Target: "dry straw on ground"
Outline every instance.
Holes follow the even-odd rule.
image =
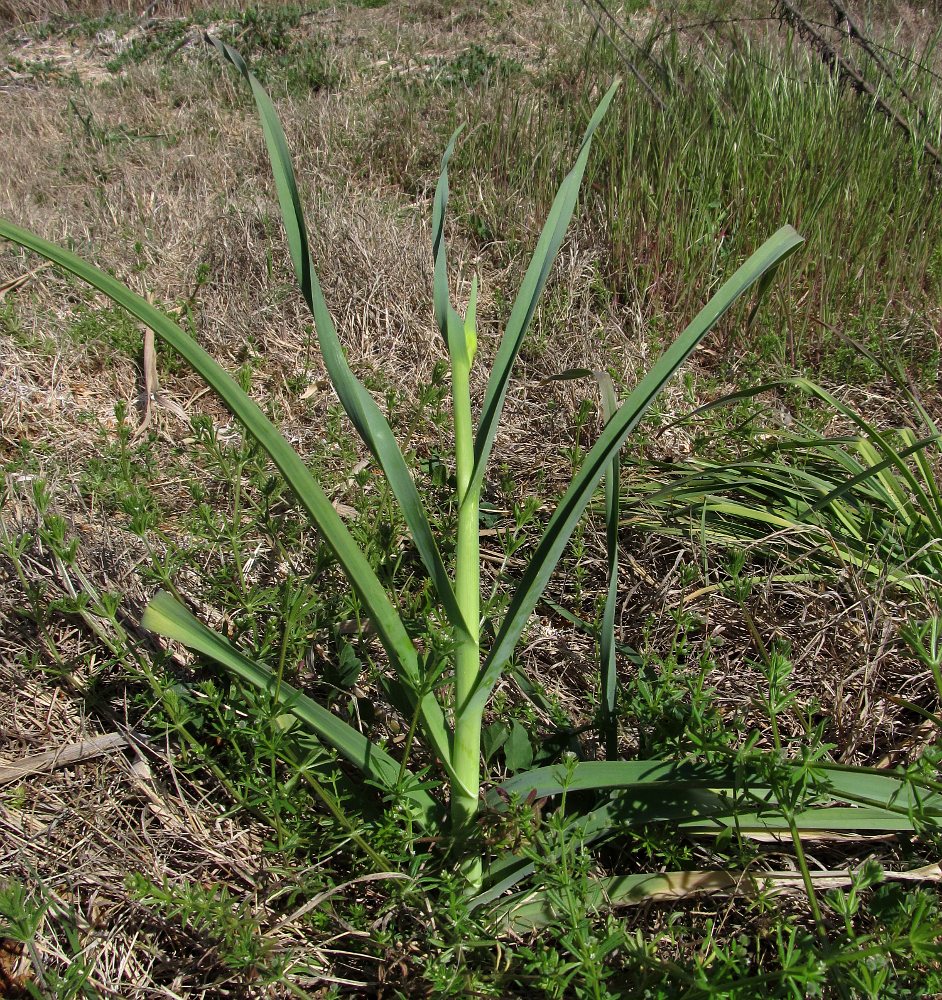
[[[193,0],[102,0],[0,0],[0,26],[39,23],[59,19],[70,22],[85,17],[99,17],[110,14],[137,15],[143,17],[154,15],[167,17],[186,15],[201,5]]]
[[[259,359],[252,388],[258,399],[274,400],[292,442],[318,442],[330,400],[300,302],[283,295],[285,250],[270,224],[274,204],[258,126],[220,68],[198,52],[168,67],[137,66],[105,85],[107,52],[89,45],[78,88],[0,78],[0,214],[51,239],[72,241],[99,264],[116,268],[139,289],[172,309],[188,302],[202,343],[232,371],[251,355]],[[124,887],[127,874],[225,885],[269,930],[273,947],[310,960],[309,986],[361,981],[344,964],[342,943],[310,951],[284,902],[279,877],[263,870],[260,845],[267,833],[242,812],[224,818],[218,787],[182,778],[174,765],[179,746],[142,741],[134,732],[120,667],[109,667],[103,697],[93,699],[74,665],[108,659],[93,635],[71,620],[55,623],[53,636],[63,662],[47,677],[52,650],[18,613],[24,597],[9,566],[0,566],[0,769],[103,736],[115,736],[101,755],[23,774],[0,803],[0,879],[41,880],[54,904],[35,939],[36,956],[16,951],[0,965],[14,977],[67,954],[56,912],[72,915],[85,943],[92,987],[117,998],[250,996],[252,988],[227,977],[202,939],[156,921]],[[308,198],[315,259],[343,342],[355,367],[396,389],[408,407],[442,355],[432,318],[428,199],[415,206],[358,171],[343,136],[376,123],[353,69],[348,91],[279,103]],[[79,546],[78,566],[98,588],[144,598],[135,569],[144,555],[130,531],[80,496],[81,469],[114,424],[115,403],[136,404],[142,380],[134,357],[70,340],[68,333],[85,293],[5,246],[0,251],[0,284],[25,278],[0,301],[16,315],[13,327],[0,327],[0,456],[9,461],[28,443]],[[885,692],[919,702],[929,681],[890,641],[894,604],[849,572],[838,589],[769,585],[750,599],[762,634],[789,642],[794,650],[799,704],[815,700],[843,760],[860,761],[895,755],[919,734]],[[545,385],[544,377],[571,366],[610,367],[630,382],[650,355],[645,331],[629,306],[600,309],[593,291],[593,235],[578,231],[564,249],[556,278],[566,307],[551,322],[565,332],[551,354],[524,356],[496,454],[525,494],[538,467],[544,491],[568,476],[563,450],[573,444],[570,419],[583,390],[571,384]],[[761,686],[738,608],[717,593],[699,593],[680,581],[679,569],[698,557],[682,544],[631,539],[617,624],[623,642],[651,643],[672,635],[678,612],[702,615],[702,630],[691,637],[690,662],[710,637],[716,665],[709,678],[723,711],[747,713]],[[431,3],[426,17],[394,3],[378,11],[330,11],[337,33],[389,61],[376,72],[407,72],[412,52],[438,56],[464,41],[467,26]],[[592,640],[547,618],[534,629],[522,661],[576,716],[583,710]],[[519,275],[459,241],[454,253],[482,278],[482,352],[494,338],[500,303]],[[140,14],[137,4],[43,0],[0,0],[0,26],[116,10]],[[541,46],[561,45],[562,5],[547,5],[526,38],[514,24],[488,25],[496,43],[535,63]],[[191,417],[207,413],[221,426],[229,420],[191,375],[160,371],[162,390]],[[14,474],[7,487],[3,530],[36,530],[29,474]],[[63,595],[59,570],[40,547],[24,563],[31,580]],[[174,412],[155,414],[168,456],[190,432]],[[604,565],[600,525],[588,530],[585,563],[590,578],[601,579]],[[421,455],[436,448],[436,428],[422,426],[409,444]],[[196,5],[161,1],[150,13],[167,17]],[[664,398],[669,412],[690,405],[679,388]],[[166,483],[167,496],[185,498],[179,484]],[[209,268],[205,284],[195,280],[201,264]]]

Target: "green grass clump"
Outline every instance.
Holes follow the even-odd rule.
[[[294,33],[299,28],[304,10],[296,5],[251,5],[240,13],[238,25],[226,36],[253,58],[260,81],[281,88],[291,94],[302,94],[335,87],[340,79],[337,63],[332,59],[330,42],[322,37],[296,39]]]
[[[329,40],[319,35],[305,35],[300,32],[303,16],[312,11],[296,4],[274,3],[233,7],[225,6],[194,12],[191,16],[160,19],[136,35],[106,63],[106,68],[115,75],[141,63],[166,63],[188,42],[199,37],[199,29],[215,20],[224,22],[221,35],[253,57],[258,77],[269,85],[298,96],[337,86],[340,81],[340,71]],[[84,35],[111,28],[124,32],[136,27],[132,20],[110,18],[74,29]]]
[[[439,67],[433,68],[432,77],[435,83],[444,87],[457,87],[472,89],[483,83],[489,83],[510,78],[521,72],[520,64],[489,51],[481,45],[474,43],[454,57],[441,62]]]
[[[939,256],[942,239],[942,194],[929,157],[900,134],[893,123],[840,86],[816,57],[782,39],[773,43],[752,43],[705,55],[668,46],[656,54],[665,80],[661,109],[629,75],[599,134],[599,152],[587,170],[586,237],[600,246],[600,280],[611,301],[636,309],[655,339],[696,308],[695,290],[714,287],[722,273],[783,218],[791,218],[808,241],[808,253],[791,265],[790,298],[773,297],[760,325],[749,331],[731,327],[721,329],[715,366],[723,374],[799,368],[827,378],[855,378],[857,361],[831,332],[834,327],[874,345],[889,336],[903,343],[905,355],[933,378],[938,350],[933,330],[942,296]],[[578,60],[566,57],[539,76],[485,79],[460,112],[475,123],[455,162],[459,220],[483,243],[501,236],[496,250],[512,260],[552,201],[558,160],[576,139],[575,123],[606,76],[621,66],[620,57],[603,38],[590,45]],[[413,81],[389,92],[386,97],[402,126],[396,135],[376,136],[374,142],[389,151],[389,167],[409,191],[418,190],[434,149],[451,127],[457,113],[428,86]],[[533,215],[520,217],[518,198],[525,189]]]
[[[938,474],[942,433],[900,365],[889,366],[858,344],[849,347],[895,387],[899,426],[885,429],[823,387],[802,377],[736,392],[700,409],[694,416],[701,418],[748,401],[785,393],[816,403],[815,423],[789,419],[789,425],[765,431],[744,453],[721,461],[698,458],[685,462],[657,463],[645,469],[636,493],[625,503],[624,515],[633,525],[668,533],[700,533],[703,538],[729,546],[749,545],[757,551],[785,553],[833,571],[849,568],[910,595],[927,595],[935,602],[942,574],[942,487]],[[844,426],[841,433],[825,433],[820,427],[839,420]],[[753,416],[745,421],[752,428],[759,423]]]
[[[65,336],[76,345],[100,353],[118,354],[132,357],[139,350],[140,336],[138,328],[125,312],[114,307],[97,307],[90,305],[77,312]]]

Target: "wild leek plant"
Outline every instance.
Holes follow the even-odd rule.
[[[143,626],[216,661],[239,678],[267,692],[405,812],[410,823],[453,844],[453,857],[481,906],[534,870],[531,858],[509,854],[484,869],[484,859],[472,849],[476,821],[485,805],[500,810],[517,795],[523,800],[580,790],[591,807],[574,818],[569,828],[582,841],[596,840],[617,823],[666,820],[706,829],[723,829],[721,818],[744,810],[727,775],[669,763],[645,761],[581,761],[519,773],[482,799],[482,724],[486,707],[575,528],[605,475],[618,469],[612,463],[654,399],[703,338],[745,293],[757,285],[760,296],[778,265],[799,247],[802,238],[785,225],[733,274],[619,406],[612,400],[610,418],[551,516],[488,647],[482,646],[479,510],[482,487],[514,365],[576,205],[594,135],[613,98],[618,82],[606,93],[589,121],[574,165],[559,188],[508,319],[476,420],[469,380],[477,356],[476,281],[464,317],[454,308],[449,291],[444,227],[448,196],[448,165],[457,137],[446,148],[433,206],[434,314],[450,358],[453,401],[454,461],[458,518],[454,566],[447,566],[411,474],[383,413],[348,365],[315,273],[287,142],[272,103],[238,53],[221,41],[210,40],[250,85],[260,115],[295,273],[303,296],[314,317],[318,343],[338,398],[390,484],[452,636],[451,652],[442,659],[418,651],[395,605],[305,462],[231,376],[170,319],[116,279],[61,248],[0,219],[0,234],[87,281],[149,327],[195,369],[264,449],[333,553],[372,623],[389,664],[379,677],[386,696],[411,722],[410,732],[422,741],[431,765],[420,775],[344,721],[237,650],[167,593],[157,593],[143,615]],[[841,822],[886,829],[909,823],[915,799],[895,779],[876,774],[858,789],[840,768],[830,769],[825,801],[858,803]],[[776,823],[766,815],[775,795],[767,787],[752,794],[745,806],[746,820],[764,829]],[[613,726],[614,656],[609,643],[604,688],[606,726]],[[616,746],[610,735],[605,741],[612,757]],[[610,518],[617,518],[617,502],[611,501]],[[828,824],[820,809],[815,824]],[[435,794],[440,780],[446,795]]]

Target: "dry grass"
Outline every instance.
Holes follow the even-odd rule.
[[[163,926],[130,895],[126,877],[136,871],[159,884],[168,876],[230,886],[236,896],[258,906],[257,855],[263,832],[244,816],[235,821],[223,816],[206,791],[176,772],[173,761],[180,747],[151,744],[132,728],[123,694],[96,689],[96,674],[107,669],[108,651],[85,629],[61,622],[39,638],[13,611],[23,599],[3,569],[0,579],[0,606],[3,610],[0,693],[4,707],[0,751],[6,761],[30,760],[38,753],[57,753],[103,732],[123,735],[125,744],[92,759],[26,776],[7,787],[0,813],[4,847],[0,861],[2,877],[41,886],[50,906],[28,954],[20,954],[11,972],[43,983],[43,969],[68,967],[76,952],[62,928],[76,928],[85,943],[90,986],[108,996],[175,995],[176,989],[202,997],[201,982],[220,982],[211,946],[196,933],[188,935]],[[73,506],[72,529],[81,540],[81,558],[70,574],[40,549],[23,563],[29,578],[48,587],[47,598],[65,597],[82,571],[100,587],[120,587],[132,602],[143,597],[134,577],[134,565],[140,557],[138,540],[86,510],[83,518]],[[3,512],[3,533],[35,529],[34,514],[20,484],[7,497]],[[23,663],[23,652],[32,648],[55,669],[59,683]]]
[[[137,0],[0,0],[0,27],[22,25],[59,19],[70,22],[82,18],[99,17],[110,14],[145,16],[152,15],[168,17],[185,15],[202,5],[196,0],[157,0],[153,3]]]
[[[69,242],[172,310],[186,303],[201,341],[230,370],[251,361],[255,397],[275,403],[290,441],[314,451],[332,400],[299,299],[286,291],[286,252],[278,237],[267,163],[256,120],[217,64],[195,50],[173,67],[138,66],[113,81],[103,67],[109,53],[89,45],[76,67],[83,85],[65,88],[31,78],[0,84],[0,214],[53,240]],[[108,656],[87,628],[67,621],[54,627],[61,662],[49,677],[31,664],[55,665],[51,649],[15,612],[24,597],[8,566],[0,569],[0,758],[6,763],[108,731],[127,734],[127,746],[98,759],[24,779],[0,809],[0,878],[38,879],[81,931],[94,987],[113,997],[250,996],[253,989],[224,979],[205,940],[156,923],[125,888],[126,874],[224,885],[272,930],[272,945],[292,955],[307,946],[276,901],[281,885],[261,871],[263,830],[240,810],[223,818],[217,784],[182,778],[174,765],[179,746],[146,744],[134,735],[120,669],[105,670],[109,688],[103,700],[89,698],[89,665]],[[351,69],[348,90],[279,103],[305,192],[315,260],[342,340],[355,368],[411,406],[444,353],[432,320],[429,224],[432,176],[422,202],[409,204],[356,165],[344,135],[378,126],[361,77]],[[99,589],[125,593],[132,607],[144,596],[134,569],[144,553],[126,527],[78,498],[81,471],[114,426],[114,403],[136,404],[141,387],[136,358],[68,337],[77,312],[90,304],[82,290],[7,247],[1,247],[0,282],[32,274],[4,299],[16,321],[0,328],[0,455],[9,462],[28,444],[80,543],[79,566]],[[800,706],[816,702],[843,760],[872,761],[897,752],[913,726],[884,693],[921,701],[929,679],[892,642],[894,603],[851,576],[829,590],[769,583],[751,602],[762,635],[792,644]],[[534,349],[524,353],[494,457],[515,477],[521,495],[565,481],[573,410],[590,388],[542,381],[567,366],[608,367],[630,384],[652,355],[647,333],[628,306],[598,306],[592,234],[577,231],[560,256],[553,301],[534,326]],[[640,542],[623,568],[624,599],[618,618],[623,642],[649,643],[670,642],[676,612],[702,615],[702,631],[691,639],[691,663],[709,638],[716,664],[709,677],[723,711],[747,713],[762,684],[738,606],[715,592],[690,601],[691,587],[678,582],[678,568],[698,559],[694,547]],[[376,74],[407,72],[417,56],[442,56],[482,28],[509,54],[534,67],[559,38],[551,30],[561,5],[534,12],[532,25],[494,22],[468,4],[453,13],[431,5],[391,5],[376,11],[329,12],[338,36],[389,62]],[[584,713],[593,643],[547,618],[534,632],[522,660],[576,716]],[[482,274],[481,343],[486,359],[519,270],[459,238],[452,254],[465,273],[457,294],[464,296],[472,269]],[[139,14],[139,4],[0,0],[0,25],[117,11]],[[162,369],[162,389],[192,417],[207,412],[220,425],[229,421],[192,375]],[[7,531],[35,527],[27,476],[11,475],[2,516]],[[53,909],[35,940],[40,964],[68,954]],[[174,455],[190,430],[169,412],[159,415],[163,454]],[[26,564],[30,578],[62,595],[59,569],[41,553]],[[437,429],[417,427],[409,444],[421,455],[438,450]],[[603,543],[593,527],[587,545],[590,578],[601,578]],[[309,985],[322,986],[337,970],[328,952],[318,954]],[[677,386],[663,398],[670,413],[690,406]],[[155,9],[166,17],[199,5],[182,0]],[[302,401],[301,377],[317,391]]]
[[[287,256],[269,222],[276,211],[264,149],[253,114],[235,100],[235,90],[206,53],[195,51],[192,65],[168,77],[159,67],[136,67],[116,87],[87,86],[74,97],[53,87],[11,86],[0,108],[0,133],[9,136],[0,188],[0,210],[13,221],[49,238],[93,249],[98,265],[116,267],[135,289],[165,304],[190,299],[197,312],[200,335],[224,364],[236,369],[246,358],[246,350],[266,357],[254,383],[262,398],[274,397],[291,412],[296,401],[282,396],[284,380],[307,371],[316,382],[323,374],[312,356],[303,306],[295,296],[273,305],[272,288],[262,266],[274,238],[278,268]],[[424,200],[406,205],[402,195],[351,176],[346,137],[371,126],[372,109],[355,83],[341,101],[333,95],[280,105],[303,185],[321,280],[342,338],[356,368],[413,395],[444,355],[431,315],[430,221],[432,176]],[[646,347],[637,319],[628,311],[599,315],[592,306],[593,240],[587,233],[564,248],[551,330],[534,329],[534,339],[544,344],[560,329],[573,331],[547,351],[523,353],[517,417],[504,431],[503,455],[511,463],[520,443],[522,473],[532,459],[532,442],[565,434],[560,418],[587,389],[561,384],[532,394],[532,389],[561,368],[583,365],[612,367],[628,377],[645,362]],[[16,313],[27,337],[51,344],[61,361],[52,368],[81,377],[78,357],[47,324],[67,324],[72,307],[60,299],[61,285],[45,276],[31,281]],[[430,33],[436,53],[456,43],[454,25],[443,32],[437,19],[412,26],[382,9],[353,12],[350,37],[377,50],[394,30],[397,48],[421,48]],[[482,273],[482,352],[497,340],[502,312],[495,304],[495,293],[506,295],[520,276],[517,266],[494,270],[492,259],[459,243],[451,250],[456,268],[465,274],[457,294],[466,295],[472,269]],[[104,422],[116,399],[136,399],[129,359],[116,359],[121,377],[89,412]],[[7,249],[2,272],[10,279],[29,270],[30,263]],[[171,381],[164,386],[182,405],[199,390],[196,381],[178,386]],[[31,368],[28,352],[19,347],[9,370]],[[89,53],[89,63],[101,72],[109,52]],[[209,266],[209,280],[193,292],[199,266]],[[31,388],[14,394],[42,402]],[[93,68],[85,79],[92,85],[99,79]],[[128,275],[133,261],[142,273]]]

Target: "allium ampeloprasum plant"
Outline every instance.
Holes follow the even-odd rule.
[[[390,702],[407,715],[433,764],[419,775],[347,723],[246,656],[166,593],[157,593],[144,613],[143,626],[208,658],[267,693],[362,774],[413,827],[452,844],[452,862],[466,879],[474,907],[489,902],[535,870],[532,859],[512,851],[486,863],[473,832],[483,809],[505,810],[510,802],[579,792],[580,809],[566,808],[567,830],[582,842],[593,842],[629,822],[671,821],[695,833],[737,828],[782,829],[794,836],[804,821],[816,828],[911,829],[916,808],[922,818],[940,811],[939,789],[922,784],[918,796],[910,783],[885,773],[865,773],[829,764],[815,768],[815,807],[805,820],[781,813],[772,781],[757,778],[745,791],[733,771],[660,761],[572,760],[519,773],[481,796],[482,720],[492,690],[505,669],[571,535],[603,477],[608,476],[610,606],[603,619],[600,721],[608,756],[614,757],[615,660],[612,636],[617,554],[617,457],[624,442],[662,388],[721,317],[754,285],[760,297],[777,266],[801,245],[801,237],[787,225],[760,247],[727,281],[619,406],[611,398],[609,419],[553,513],[488,647],[482,648],[478,501],[515,361],[574,210],[594,135],[613,97],[617,83],[605,95],[588,124],[576,161],[557,193],[506,326],[475,426],[469,380],[476,353],[475,283],[463,318],[452,305],[448,285],[444,224],[448,195],[447,165],[456,139],[445,150],[433,208],[434,313],[451,361],[458,520],[454,569],[449,573],[406,462],[379,407],[349,368],[314,271],[286,139],[271,101],[239,54],[223,42],[209,39],[250,85],[261,118],[296,277],[314,319],[319,346],[338,398],[388,480],[454,638],[446,663],[419,654],[393,602],[317,481],[277,429],[231,377],[168,317],[114,278],[63,249],[0,219],[0,234],[85,280],[154,331],[198,372],[269,456],[333,552],[373,625],[390,664],[380,681]],[[595,889],[600,903],[662,887],[663,878],[631,877],[601,880]],[[518,912],[531,925],[542,917],[545,898]]]

